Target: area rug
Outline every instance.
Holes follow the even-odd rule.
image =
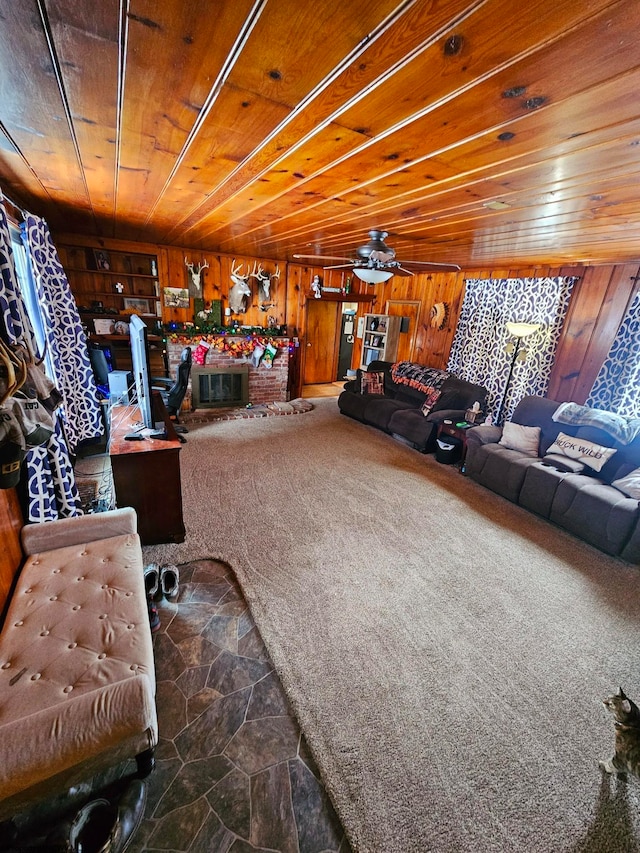
[[[457,471],[394,441],[390,436],[339,415],[335,399],[316,400],[312,411],[298,417],[222,422],[192,427],[181,457],[187,539],[184,544],[145,548],[146,560],[181,562],[207,556],[225,560],[235,572],[354,849],[363,853],[426,853],[432,851],[629,853],[640,849],[640,781],[612,779],[600,773],[597,760],[612,755],[613,727],[601,700],[620,685],[640,701],[640,569],[606,556],[465,478]]]

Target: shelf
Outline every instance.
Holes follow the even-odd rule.
[[[388,361],[395,361],[398,349],[398,340],[401,318],[397,316],[374,314],[366,314],[364,320],[364,329],[361,362],[361,368],[365,369],[373,360]]]
[[[118,271],[95,269],[72,267],[66,267],[67,271],[70,272],[87,273],[93,275],[124,277],[132,277],[158,281],[159,277],[156,275],[134,272]]]
[[[376,295],[374,294],[345,293],[327,292],[323,291],[320,299],[326,301],[349,302],[371,303],[376,299]],[[308,299],[315,299],[315,294],[311,289],[306,294]]]

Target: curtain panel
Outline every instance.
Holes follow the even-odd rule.
[[[63,397],[63,411],[65,434],[72,454],[81,441],[100,437],[104,432],[96,388],[88,352],[86,337],[65,272],[60,262],[45,220],[27,213],[22,228],[23,240],[28,256],[31,273],[34,281],[55,383]]]
[[[497,412],[501,412],[500,422],[508,421],[517,403],[526,395],[544,395],[547,389],[558,343],[576,279],[572,277],[500,279],[467,279],[463,303],[448,363],[447,369],[462,379],[485,386],[488,391],[487,413],[492,423],[496,421]],[[521,322],[539,324],[539,330],[522,341],[521,357],[514,363],[512,375],[506,387],[512,361],[512,346],[518,342],[508,334],[506,322]]]
[[[21,294],[15,267],[15,261],[8,222],[3,197],[0,190],[0,312],[1,316],[0,333],[5,343],[12,345],[24,343],[32,352],[37,353],[33,331]]]
[[[43,445],[25,447],[25,455],[21,470],[20,490],[26,497],[23,508],[26,522],[39,522],[80,514],[80,502],[73,471],[64,435],[57,412],[53,415],[54,430]],[[40,357],[33,329],[22,294],[16,270],[10,231],[2,196],[0,192],[0,309],[1,315],[0,334],[7,345],[15,346],[25,346],[31,355]],[[9,398],[0,410],[10,412],[9,404],[16,401]],[[24,393],[27,382],[21,390],[14,392],[18,397]]]
[[[586,402],[587,406],[612,412],[623,416],[636,418],[640,416],[640,290],[631,302],[610,349],[607,357],[592,387]]]

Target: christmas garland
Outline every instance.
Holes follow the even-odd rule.
[[[206,361],[206,356],[209,349],[213,348],[225,353],[236,359],[250,359],[254,367],[262,366],[270,368],[279,349],[290,349],[290,343],[288,338],[281,341],[274,340],[276,333],[260,328],[240,336],[236,330],[226,328],[221,334],[203,333],[199,331],[195,334],[186,334],[175,331],[167,333],[167,339],[170,343],[185,345],[192,345],[197,342],[193,354],[193,358],[196,364],[204,365]]]

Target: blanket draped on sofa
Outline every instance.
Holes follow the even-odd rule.
[[[605,431],[615,439],[625,445],[631,443],[640,433],[640,418],[629,418],[599,409],[594,409],[571,402],[561,404],[553,414],[552,419],[556,422],[577,426],[592,426]]]
[[[412,387],[426,394],[430,393],[434,389],[440,389],[445,380],[451,375],[447,372],[436,368],[431,368],[408,361],[394,363],[391,368],[391,372],[394,382]]]

